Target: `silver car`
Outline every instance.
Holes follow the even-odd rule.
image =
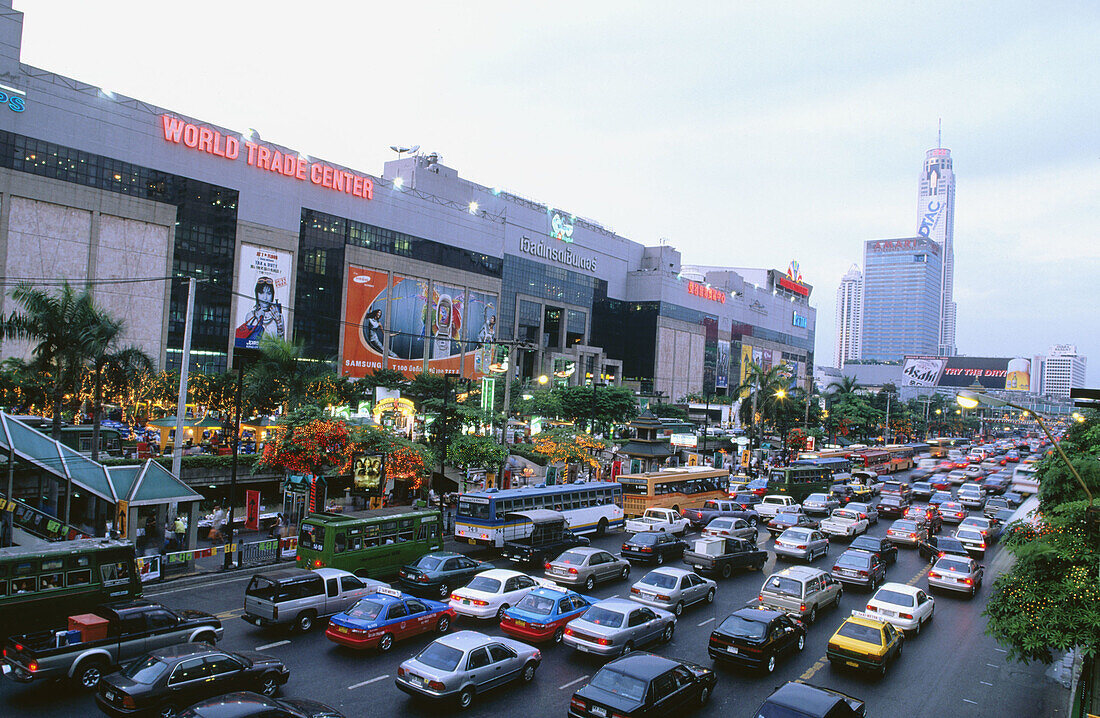
[[[974,596],[981,587],[985,567],[972,558],[967,558],[955,555],[945,555],[937,560],[928,574],[928,583],[930,591],[935,588],[964,592]]]
[[[617,598],[610,598],[598,602],[588,609],[583,615],[568,622],[565,629],[563,642],[576,650],[601,656],[613,656],[624,655],[645,644],[658,641],[666,643],[672,639],[677,618],[670,612],[641,605],[633,601]]]
[[[679,617],[686,606],[701,602],[712,603],[716,592],[716,581],[698,575],[694,572],[678,568],[667,567],[653,570],[631,587],[629,598],[633,601],[672,612]]]
[[[824,493],[814,493],[808,495],[802,502],[803,511],[808,514],[828,515],[831,514],[832,510],[839,507],[839,501],[828,494]]]
[[[774,550],[777,555],[809,561],[813,561],[816,557],[828,555],[829,541],[827,536],[819,530],[799,527],[794,527],[786,530],[775,539]]]
[[[398,669],[395,684],[401,690],[410,695],[440,700],[453,699],[463,710],[471,705],[475,696],[499,685],[518,679],[526,683],[532,680],[541,661],[541,652],[535,647],[503,637],[493,637],[474,631],[462,631],[436,639],[414,657],[403,662]]]
[[[878,523],[879,515],[877,508],[870,503],[862,502],[850,502],[845,508],[855,511],[865,516],[870,526]]]
[[[591,591],[597,582],[628,578],[630,571],[630,563],[625,559],[616,557],[602,549],[590,547],[578,547],[566,551],[553,561],[547,564],[544,575],[556,583],[569,586],[583,586],[586,591]]]
[[[731,517],[716,517],[709,522],[702,532],[702,536],[711,536],[739,538],[749,540],[755,543],[758,537],[758,531],[756,527],[752,526],[744,519]]]

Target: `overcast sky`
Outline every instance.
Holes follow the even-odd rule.
[[[268,140],[379,176],[393,144],[419,144],[472,181],[509,190],[591,218],[644,245],[668,238],[690,263],[780,268],[797,258],[817,306],[817,363],[833,364],[835,287],[852,262],[862,263],[862,240],[915,235],[917,183],[925,150],[935,146],[937,118],[943,117],[943,145],[951,149],[957,178],[955,246],[959,352],[967,355],[1000,356],[1043,354],[1052,343],[1075,343],[1090,359],[1090,386],[1100,381],[1100,52],[1100,2],[870,3],[418,2],[412,3],[15,0],[25,14],[22,61],[233,129],[255,128]]]

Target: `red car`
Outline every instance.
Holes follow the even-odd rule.
[[[934,490],[949,491],[951,487],[951,482],[946,477],[938,476],[937,477],[931,478],[929,483]]]
[[[970,465],[970,461],[966,459],[959,459],[953,463],[953,469],[964,469]]]

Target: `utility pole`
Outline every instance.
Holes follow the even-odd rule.
[[[183,441],[183,426],[186,416],[187,389],[189,378],[189,358],[192,341],[193,320],[196,286],[196,278],[188,278],[188,294],[186,306],[184,334],[182,346],[179,385],[178,389],[175,437],[173,444],[172,465],[171,471],[173,476],[181,480]],[[178,504],[169,505],[169,514],[174,515],[178,510]]]
[[[233,525],[234,517],[234,507],[236,499],[240,427],[242,411],[244,360],[242,356],[239,363],[235,391],[235,406],[234,429],[232,437],[231,474],[226,540],[227,547],[233,543],[234,531]],[[232,554],[225,552],[224,568],[230,569],[232,561]],[[280,548],[276,546],[276,556]],[[240,556],[238,552],[238,562],[240,562]]]
[[[887,392],[886,395],[887,399],[886,418],[886,423],[884,433],[884,445],[889,445],[889,433],[890,429],[889,424],[890,410],[892,393]]]

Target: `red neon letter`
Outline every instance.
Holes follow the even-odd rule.
[[[302,180],[306,180],[308,171],[310,166],[306,161],[299,157],[297,165],[296,175],[297,179]]]
[[[184,126],[183,121],[166,115],[162,115],[162,120],[164,132],[165,140],[179,144],[181,136]]]
[[[239,142],[236,137],[226,136],[225,151],[225,156],[227,159],[234,160],[239,156]]]
[[[197,148],[201,151],[211,152],[213,148],[213,131],[205,126],[199,129],[199,139]]]
[[[255,165],[258,146],[254,143],[246,140],[245,144],[247,151],[246,161],[248,165]]]
[[[257,166],[268,171],[270,168],[271,150],[265,146],[259,146],[258,153]]]
[[[195,148],[198,142],[199,130],[195,125],[189,123],[184,125],[183,136],[183,144],[188,147]]]
[[[321,184],[322,180],[322,166],[318,164],[313,164],[310,168],[310,179],[313,184]]]

